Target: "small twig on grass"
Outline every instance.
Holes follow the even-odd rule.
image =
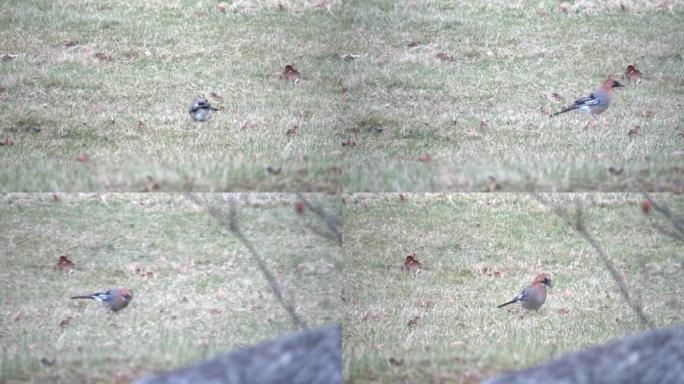
[[[340,229],[341,221],[339,217],[330,215],[319,206],[315,206],[305,199],[301,193],[297,193],[297,197],[301,200],[305,207],[318,216],[328,229],[329,233],[325,233],[310,226],[308,226],[312,231],[320,236],[337,241],[338,245],[342,246],[342,233]]]
[[[644,193],[645,199],[649,202],[653,209],[663,215],[669,221],[676,232],[670,231],[658,225],[654,225],[659,231],[665,235],[681,242],[684,242],[684,221],[680,218],[675,215],[666,205],[661,205],[657,203],[652,199],[648,193]]]
[[[209,206],[205,207],[208,213],[212,216],[222,225],[227,227],[231,232],[248,250],[252,258],[256,263],[265,278],[268,282],[275,297],[279,304],[283,307],[290,317],[296,329],[303,329],[307,328],[307,324],[297,314],[294,306],[286,301],[282,295],[282,291],[278,283],[274,274],[270,271],[252,243],[242,232],[238,224],[236,203],[231,200],[228,221],[226,224],[224,212],[217,207]],[[199,206],[204,206],[193,194],[185,194],[185,196]]]
[[[565,207],[559,205],[555,205],[538,194],[532,194],[536,199],[544,205],[552,207],[555,213],[572,228],[579,233],[584,240],[592,246],[615,282],[625,302],[637,316],[644,327],[653,328],[654,324],[645,314],[641,305],[637,302],[633,301],[626,284],[623,278],[598,242],[595,240],[586,227],[583,214],[583,205],[579,198],[575,198],[576,210],[574,219]]]

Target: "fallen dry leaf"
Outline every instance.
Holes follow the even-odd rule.
[[[428,164],[426,163],[430,163],[432,161],[432,157],[428,154],[422,154],[424,155],[420,155],[418,158],[419,161]]]
[[[19,56],[15,54],[12,54],[6,53],[1,55],[0,56],[0,60],[5,61],[9,61],[13,60]]]
[[[0,141],[0,146],[11,146],[15,144],[15,143],[12,139],[8,138],[5,138],[1,143]]]
[[[61,328],[63,328],[71,324],[73,317],[69,316],[68,317],[60,321],[59,326]]]
[[[214,92],[210,92],[209,95],[209,97],[217,101],[221,101],[224,99],[221,96]]]
[[[78,45],[78,41],[74,39],[70,39],[65,42],[65,47],[73,47],[77,45]]]
[[[147,178],[144,191],[147,192],[153,192],[159,190],[160,188],[159,184],[155,181],[153,177],[149,175],[147,175],[146,180]]]
[[[300,215],[304,214],[306,207],[304,203],[300,201],[296,201],[294,205],[295,212]]]
[[[84,163],[89,161],[89,156],[86,154],[79,154],[76,159],[80,162]]]
[[[295,124],[295,125],[291,126],[293,127],[289,129],[286,131],[286,136],[291,137],[289,136],[293,136],[298,133],[299,127],[299,126]]]
[[[613,175],[621,175],[623,172],[624,171],[624,167],[618,168],[611,166],[608,169],[609,173]]]
[[[101,52],[97,52],[95,55],[96,58],[101,61],[111,61],[112,59],[113,58],[109,55],[105,53]]]
[[[388,362],[392,365],[396,366],[400,366],[403,364],[404,360],[402,359],[396,359],[392,357],[391,356],[388,360]]]
[[[641,82],[642,78],[642,73],[638,70],[634,64],[630,65],[628,65],[626,70],[625,73],[625,77],[631,81],[635,82],[637,85]]]
[[[412,41],[407,44],[407,47],[411,48],[416,47],[421,44],[419,43],[421,42],[416,41]]]
[[[628,137],[634,137],[639,135],[640,130],[640,126],[636,125],[638,126],[635,126],[628,131]]]
[[[420,321],[420,316],[415,316],[415,317],[407,322],[407,326],[410,327],[415,327],[418,323],[419,319]]]
[[[641,207],[642,212],[647,215],[650,214],[652,207],[652,203],[648,200],[643,200],[640,205]]]
[[[447,54],[443,52],[441,52],[439,53],[435,56],[443,61],[453,61],[453,59]]]
[[[65,255],[61,255],[63,256],[60,256],[58,261],[55,268],[66,271],[71,271],[75,268],[75,264]]]
[[[352,147],[356,145],[356,142],[352,139],[350,138],[348,139],[342,143],[342,146],[345,147],[345,146]]]
[[[282,167],[277,168],[277,169],[270,165],[266,167],[267,174],[268,173],[272,175],[277,175],[281,173]]]

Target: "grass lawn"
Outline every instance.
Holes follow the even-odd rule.
[[[348,75],[344,81],[352,117],[338,134],[356,145],[344,147],[344,191],[556,191],[684,191],[684,128],[680,111],[684,108],[684,1],[573,1],[561,6],[558,1],[381,1],[345,1],[345,17],[351,31],[343,49],[361,57],[348,65]],[[625,80],[626,87],[618,89],[610,109],[595,120],[577,111],[551,119],[547,114],[586,96],[610,74],[622,76],[628,64],[634,64],[645,74],[640,86]]]
[[[341,145],[331,139],[341,96],[342,60],[337,56],[334,31],[344,28],[330,9],[335,1],[227,1],[220,12],[218,1],[61,1],[9,1],[0,3],[0,131],[0,191],[335,191],[339,190]],[[186,109],[198,93],[208,97],[214,106],[224,108],[206,124],[192,123]],[[302,79],[296,87],[279,76],[287,63],[294,63]],[[272,174],[264,170],[270,166],[281,172]],[[278,3],[285,5],[285,11],[279,11]]]
[[[515,194],[406,194],[403,203],[398,194],[345,196],[344,291],[344,368],[348,383],[476,383],[482,378],[513,369],[532,366],[570,351],[640,331],[639,321],[622,300],[615,284],[592,248],[550,210],[529,195]],[[681,244],[662,234],[655,226],[670,227],[657,213],[643,214],[640,207],[641,195],[590,194],[578,195],[584,202],[586,225],[624,277],[631,293],[657,326],[684,324],[684,263]],[[554,284],[540,312],[526,312],[517,305],[496,309],[497,305],[511,299],[541,271],[551,274]],[[416,277],[399,268],[405,256],[414,252],[425,270]],[[684,201],[681,197],[662,194],[654,197],[680,214],[684,211]],[[553,195],[555,201],[569,203],[576,197],[568,195]]]
[[[284,309],[277,304],[266,281],[245,247],[204,208],[178,194],[61,194],[58,201],[53,201],[52,194],[11,194],[0,197],[0,240],[3,266],[0,277],[0,383],[126,383],[157,370],[175,368],[215,354],[291,331],[293,327]],[[293,208],[295,196],[274,194],[245,194],[238,197],[238,221],[243,233],[254,245],[280,284],[285,300],[294,305],[300,317],[311,326],[338,323],[342,320],[342,260],[339,245],[313,233],[309,227],[324,228],[308,210],[299,216]],[[134,292],[134,299],[128,307],[114,315],[95,302],[69,300],[71,295],[82,294],[117,286],[130,287]],[[337,198],[309,195],[308,199],[331,213],[341,208]],[[203,205],[227,208],[230,196],[215,194],[197,196]],[[67,255],[76,265],[72,274],[54,268],[60,255]]]

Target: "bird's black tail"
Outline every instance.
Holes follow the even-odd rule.
[[[72,296],[71,299],[95,299],[91,296]]]
[[[517,297],[516,299],[515,297],[514,299],[510,301],[505,303],[498,306],[497,307],[497,308],[501,308],[508,305],[512,304],[518,301]]]
[[[550,117],[554,117],[563,113],[564,113],[577,109],[578,107],[577,105],[573,105],[568,107],[567,107],[558,112],[551,114]]]

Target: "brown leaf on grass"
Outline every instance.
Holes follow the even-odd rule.
[[[390,357],[388,360],[389,364],[395,366],[399,366],[403,365],[404,361],[403,359],[395,359],[394,357]]]
[[[225,14],[226,12],[226,3],[220,2],[222,3],[218,3],[216,7],[218,11]]]
[[[332,165],[334,166],[329,166],[328,169],[329,172],[338,175],[342,175],[343,171],[343,168],[339,166],[336,166]]]
[[[281,173],[282,167],[276,168],[270,165],[266,167],[266,169],[267,173],[273,175],[277,175]]]
[[[134,374],[130,372],[126,371],[120,371],[115,373],[115,380],[116,384],[125,384],[133,382],[135,378]]]
[[[112,59],[113,58],[109,55],[105,53],[101,52],[98,52],[94,55],[98,60],[103,61],[111,61]]]
[[[640,130],[640,126],[636,125],[628,131],[628,137],[635,137],[639,135]]]
[[[561,101],[564,99],[558,94],[559,93],[553,92],[551,95],[551,96],[554,100]]]
[[[299,129],[299,126],[296,124],[291,127],[293,128],[288,129],[286,132],[286,136],[290,137],[296,135]]]
[[[356,145],[356,142],[352,139],[350,138],[343,142],[342,141],[342,146],[345,147],[345,146],[352,147]]]
[[[286,65],[282,73],[282,77],[286,79],[295,83],[295,84],[299,82],[300,78],[300,73],[294,68],[293,64],[290,64]]]
[[[609,173],[613,175],[617,176],[622,174],[624,170],[624,167],[618,168],[611,166],[608,169]]]
[[[70,272],[74,270],[75,266],[75,264],[65,255],[61,255],[63,256],[60,256],[56,265],[56,269],[59,269],[64,271],[68,271]]]
[[[221,96],[214,92],[210,92],[208,96],[216,101],[221,101],[224,99]]]
[[[156,191],[160,189],[160,185],[156,182],[152,176],[148,175],[147,174],[144,192],[152,192]]]
[[[626,78],[638,84],[641,82],[642,78],[642,73],[638,70],[634,64],[630,64],[632,65],[628,65],[624,74]]]
[[[487,131],[489,128],[488,124],[483,120],[480,121],[479,129],[482,131]]]
[[[451,57],[447,54],[443,52],[441,52],[437,54],[436,57],[443,61],[453,61],[453,58]]]
[[[411,48],[416,47],[420,45],[420,42],[416,41],[412,41],[407,44],[407,47]]]
[[[143,120],[138,120],[137,124],[137,128],[141,129],[145,127],[146,126]]]
[[[13,60],[19,56],[15,54],[12,54],[6,53],[1,55],[0,56],[0,60],[3,61],[9,61]]]
[[[15,143],[12,139],[8,138],[5,138],[4,140],[0,142],[0,146],[11,146],[15,144]]]
[[[428,154],[423,154],[418,157],[419,162],[426,163],[426,164],[431,162],[432,161],[432,157]]]
[[[300,201],[296,201],[294,205],[295,212],[300,215],[302,215],[305,213],[306,207],[304,203]]]
[[[81,154],[76,157],[76,158],[78,161],[84,163],[89,161],[90,159],[88,155],[86,154]]]
[[[41,357],[40,361],[41,365],[48,367],[51,367],[55,365],[56,363],[56,359],[50,359],[45,357]]]
[[[422,263],[419,262],[415,257],[415,252],[412,253],[406,256],[405,261],[402,267],[404,269],[408,271],[412,272],[416,274],[421,272],[422,267]]]
[[[420,319],[420,316],[416,315],[416,316],[408,321],[407,324],[408,327],[415,327],[418,323]]]
[[[487,191],[489,192],[493,192],[500,189],[501,188],[497,181],[493,176],[489,176],[488,178],[487,185]]]
[[[78,45],[78,41],[74,39],[70,39],[65,42],[65,47],[73,47],[77,45]]]
[[[642,212],[647,215],[650,214],[652,207],[652,203],[648,200],[643,200],[640,205],[641,209]]]
[[[480,383],[482,380],[482,374],[477,370],[470,370],[465,373],[463,377],[463,382],[466,384],[473,384]]]
[[[52,196],[53,202],[59,202],[60,200],[60,198],[58,194],[57,193],[53,193]]]
[[[557,310],[557,314],[558,313],[562,315],[566,315],[570,313],[570,310],[566,308],[561,308]]]
[[[68,317],[60,321],[59,326],[61,328],[63,328],[71,324],[71,322],[73,319],[73,317],[72,316],[68,316]]]
[[[552,108],[547,106],[540,109],[541,113],[545,116],[549,116],[553,113],[553,109]]]

